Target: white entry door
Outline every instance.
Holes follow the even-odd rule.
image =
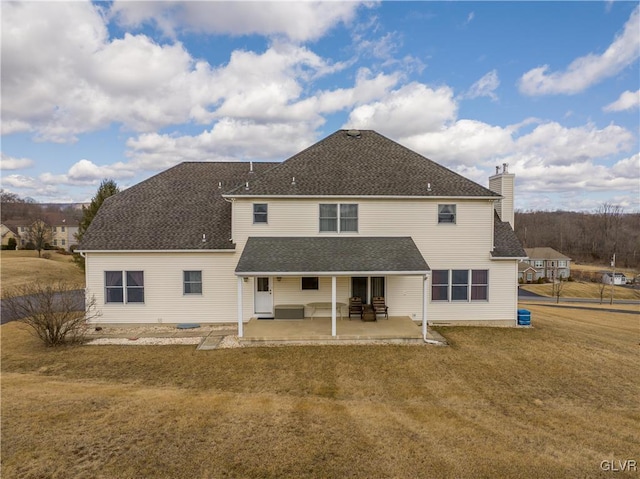
[[[273,298],[271,284],[271,277],[257,277],[255,283],[255,291],[254,295],[255,301],[255,314],[259,316],[273,316]]]

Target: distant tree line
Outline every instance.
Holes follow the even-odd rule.
[[[82,211],[72,206],[62,206],[59,204],[44,204],[38,203],[31,198],[23,198],[14,193],[5,191],[4,189],[0,189],[0,222],[4,222],[14,220],[29,220],[33,221],[46,217],[48,213],[55,213],[60,212],[64,213],[67,217],[72,218],[79,222],[82,217]]]
[[[621,267],[635,268],[640,266],[640,213],[625,213],[620,206],[605,203],[592,213],[561,211],[550,212],[546,211],[515,211],[515,232],[525,248],[538,247],[550,247],[570,257],[575,261],[599,264],[609,266],[614,252],[616,256],[616,266]]]

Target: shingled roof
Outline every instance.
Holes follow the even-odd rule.
[[[277,273],[284,274],[315,274],[345,272],[409,273],[424,274],[430,269],[411,237],[249,237],[236,269],[237,274]]]
[[[498,214],[494,212],[494,249],[491,253],[492,257],[499,258],[525,258],[527,255],[509,222],[501,222]]]
[[[249,182],[249,188],[241,187],[229,192],[229,196],[410,196],[437,197],[501,197],[498,194],[458,174],[371,130],[339,130],[326,138],[295,155],[271,170]]]
[[[84,235],[79,250],[169,250],[192,249],[234,249],[235,245],[231,243],[231,204],[222,197],[222,192],[233,188],[272,167],[273,163],[253,163],[254,173],[250,173],[249,163],[229,162],[184,162],[106,199]]]

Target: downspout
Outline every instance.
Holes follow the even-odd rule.
[[[427,308],[427,302],[428,284],[429,274],[425,274],[423,281],[423,308],[422,327],[423,341],[428,344],[439,345],[442,344],[438,341],[427,338],[428,329],[427,326],[427,314],[426,316]]]

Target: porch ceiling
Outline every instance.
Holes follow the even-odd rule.
[[[372,273],[391,275],[418,275],[427,274],[430,269],[411,237],[250,237],[245,246],[235,271],[236,275],[242,276],[263,275],[346,275]]]

